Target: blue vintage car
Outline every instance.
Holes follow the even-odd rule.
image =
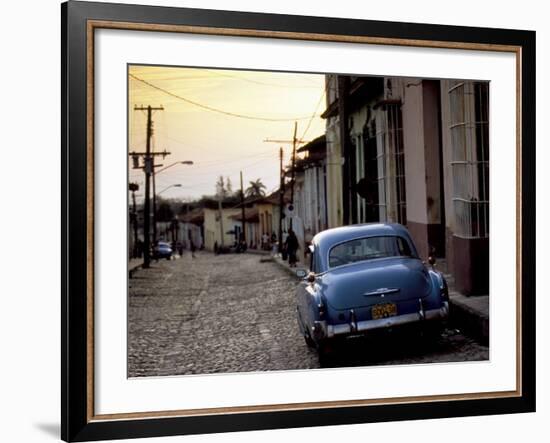
[[[317,234],[313,239],[310,248],[311,253],[310,272],[298,271],[297,275],[303,278],[297,289],[297,314],[299,327],[308,345],[317,348],[320,358],[333,346],[335,339],[368,335],[373,331],[410,324],[436,327],[431,329],[437,330],[449,317],[448,288],[443,275],[434,269],[431,256],[429,265],[425,265],[418,255],[408,230],[400,224],[362,224],[330,229]]]

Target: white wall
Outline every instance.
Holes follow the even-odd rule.
[[[428,223],[426,203],[426,178],[424,126],[423,99],[423,86],[417,79],[413,80],[404,79],[403,81],[411,84],[411,86],[403,88],[404,92],[402,111],[403,121],[403,135],[405,158],[405,172],[407,207],[407,219],[417,223]]]
[[[2,425],[1,440],[8,442],[40,442],[57,440],[59,418],[60,324],[60,191],[59,123],[60,119],[59,2],[55,0],[32,0],[6,3],[2,11],[2,69],[0,73],[3,104],[0,110],[3,132],[3,169],[0,179],[4,208],[32,211],[33,217],[2,217],[0,232],[36,232],[36,216],[40,216],[40,241],[29,243],[17,236],[2,236],[3,250],[11,253],[0,255],[2,313],[0,328],[2,340],[2,361],[0,379]],[[449,5],[435,0],[411,2],[404,1],[360,3],[352,0],[259,2],[255,0],[164,0],[151,3],[168,5],[326,16],[513,28],[536,29],[538,33],[537,88],[538,162],[538,274],[542,276],[550,263],[546,251],[550,246],[548,236],[541,235],[549,216],[548,199],[542,189],[550,189],[550,174],[544,174],[543,165],[550,161],[550,151],[541,149],[550,143],[547,131],[542,131],[549,116],[542,106],[550,101],[548,82],[550,75],[550,34],[544,2],[524,0],[519,8],[517,2],[483,2],[468,0]],[[550,301],[540,279],[538,286],[538,413],[534,414],[375,424],[140,440],[150,442],[253,442],[308,441],[323,442],[346,441],[395,441],[448,443],[470,441],[519,442],[533,435],[533,441],[545,441],[550,417],[549,352],[550,321],[543,321],[545,312],[550,312]],[[140,3],[140,0],[117,0],[126,3]],[[26,244],[36,246],[32,250],[20,247]]]

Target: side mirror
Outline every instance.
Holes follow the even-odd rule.
[[[307,274],[305,270],[303,269],[297,269],[295,272],[296,276],[301,279],[305,278]]]

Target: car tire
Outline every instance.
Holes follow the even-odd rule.
[[[319,363],[321,367],[332,367],[333,363],[334,352],[332,346],[324,342],[320,342],[322,343],[317,344],[317,351]]]
[[[316,344],[312,338],[308,330],[306,328],[304,335],[304,339],[306,343],[306,345],[310,348],[315,348],[316,346]]]
[[[422,336],[431,342],[436,342],[440,339],[443,332],[444,328],[442,325],[436,324],[438,325],[429,325],[425,326],[422,330]]]

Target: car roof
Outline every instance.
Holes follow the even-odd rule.
[[[323,231],[314,236],[313,240],[314,244],[318,244],[327,242],[332,244],[337,243],[358,237],[363,237],[389,235],[410,236],[407,230],[403,225],[396,223],[365,223],[334,228]]]
[[[362,224],[351,225],[328,229],[317,234],[313,237],[312,242],[316,250],[317,256],[320,261],[319,265],[323,268],[328,269],[328,264],[326,258],[330,249],[335,245],[350,240],[367,237],[384,236],[399,236],[407,240],[414,254],[417,255],[416,248],[406,227],[397,223],[368,223]]]

